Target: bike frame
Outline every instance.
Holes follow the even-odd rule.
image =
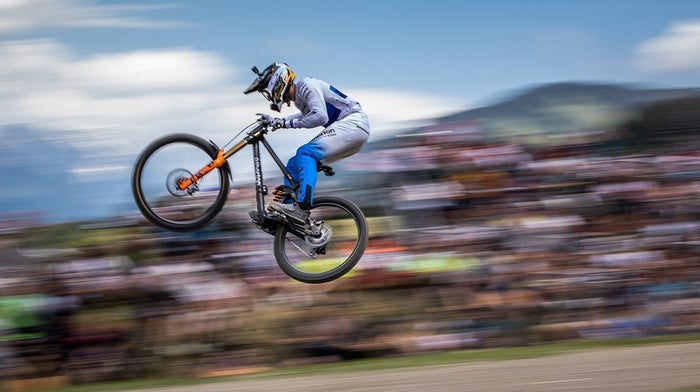
[[[227,150],[219,149],[216,158],[209,163],[189,178],[180,180],[177,185],[180,190],[184,191],[195,185],[197,181],[213,170],[217,169],[226,164],[229,158],[247,146],[252,146],[253,150],[253,163],[255,179],[257,211],[261,216],[265,214],[264,197],[268,192],[267,187],[264,183],[260,150],[260,144],[261,142],[290,184],[292,189],[296,189],[298,185],[286,168],[284,164],[268,142],[265,137],[268,131],[268,125],[264,124],[260,124],[252,130],[248,132],[246,137]],[[293,191],[291,197],[296,197]]]

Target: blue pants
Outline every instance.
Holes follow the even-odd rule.
[[[360,111],[350,115],[329,125],[309,142],[299,147],[296,151],[296,155],[288,160],[287,169],[294,180],[300,184],[297,193],[298,202],[302,208],[310,208],[313,204],[313,199],[317,178],[317,162],[327,164],[357,153],[367,140],[369,136],[369,125],[366,115]],[[286,186],[290,184],[285,180]]]
[[[321,160],[323,155],[319,147],[312,142],[310,142],[298,148],[295,155],[287,162],[287,168],[293,179],[299,183],[299,188],[297,192],[297,196],[299,204],[308,208],[313,205],[313,196],[315,191],[315,187],[317,179],[317,163]],[[288,184],[288,181],[284,181]]]

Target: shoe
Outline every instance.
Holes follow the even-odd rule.
[[[300,223],[306,223],[309,217],[310,213],[308,210],[304,210],[300,208],[297,204],[286,204],[273,201],[269,203],[268,207],[273,211],[281,213],[286,216],[295,220]]]

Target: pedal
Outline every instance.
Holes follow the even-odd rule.
[[[249,216],[251,219],[253,224],[257,227],[262,231],[269,234],[274,235],[277,229],[277,224],[275,219],[270,217],[264,216],[266,217],[261,217],[256,210],[249,211]]]
[[[258,225],[258,226],[262,225],[263,221],[263,220],[260,216],[256,210],[250,210],[248,214],[254,224]]]

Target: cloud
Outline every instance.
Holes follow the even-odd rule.
[[[30,124],[43,129],[61,131],[65,142],[84,149],[100,149],[103,154],[132,154],[158,135],[174,132],[190,132],[223,143],[255,119],[255,112],[267,111],[267,103],[260,97],[242,95],[242,91],[250,81],[248,72],[238,73],[239,69],[218,53],[187,48],[168,48],[115,52],[84,56],[78,55],[68,46],[53,39],[9,40],[0,38],[0,58],[4,59],[0,72],[0,124]],[[144,5],[94,3],[88,0],[0,0],[0,36],[41,31],[52,28],[158,28],[181,27],[186,23],[150,19],[147,12],[171,6],[152,3]],[[370,117],[373,133],[413,126],[424,120],[465,108],[455,100],[416,92],[359,88],[349,92],[359,100]],[[281,145],[297,145],[299,140],[313,137],[316,130],[276,136]],[[295,112],[292,108],[284,111],[283,116]]]
[[[55,27],[66,28],[86,27],[139,28],[170,28],[186,25],[176,21],[162,21],[145,18],[141,15],[145,12],[171,7],[170,5],[158,4],[139,5],[121,4],[94,4],[90,2],[81,0],[0,0],[0,34],[10,34]]]
[[[83,143],[93,140],[104,140],[109,130],[126,138],[141,140],[169,131],[192,131],[205,132],[224,129],[236,124],[235,117],[250,119],[258,102],[246,98],[241,92],[245,86],[233,84],[231,77],[236,74],[236,68],[215,53],[185,48],[103,54],[82,58],[76,55],[66,46],[51,40],[0,41],[0,56],[4,61],[4,66],[0,68],[0,118],[4,124],[29,123],[48,129],[79,130],[84,133]]]
[[[650,72],[668,73],[679,72],[700,73],[700,20],[674,22],[662,35],[643,42],[634,50],[634,64],[642,70]]]
[[[24,123],[50,130],[69,130],[74,136],[66,141],[84,148],[104,148],[104,153],[113,150],[131,152],[158,135],[173,132],[195,133],[217,141],[226,140],[254,120],[256,112],[266,111],[267,103],[259,96],[246,96],[241,93],[250,80],[248,71],[238,74],[239,68],[217,53],[189,48],[167,48],[106,53],[84,56],[77,55],[69,46],[52,39],[10,40],[0,38],[0,58],[4,60],[0,72],[0,124]],[[148,11],[170,6],[161,4],[134,5],[124,4],[98,4],[85,0],[0,0],[0,36],[50,28],[155,28],[185,26],[178,22],[152,20],[147,17]],[[359,88],[349,92],[359,100],[370,117],[373,133],[416,125],[418,121],[464,109],[457,100],[415,92]],[[309,131],[293,140],[294,144],[314,131]],[[281,114],[288,115],[295,111],[292,107]],[[288,141],[284,135],[279,140]]]
[[[468,109],[463,98],[459,99],[441,96],[436,96],[414,91],[367,89],[347,89],[349,95],[358,100],[369,117],[372,130],[379,132],[420,125],[434,118],[454,113],[454,112]]]
[[[197,88],[201,86],[212,86],[226,79],[229,73],[227,65],[215,54],[184,49],[144,50],[95,56],[88,59],[73,62],[63,71],[65,79],[76,85],[84,84],[86,88],[99,89],[111,91],[142,91],[154,89],[176,90],[180,89]]]
[[[130,135],[139,140],[174,131],[218,132],[223,135],[252,121],[256,112],[266,111],[267,105],[262,97],[242,95],[242,91],[249,80],[234,81],[239,70],[216,53],[183,48],[101,54],[82,58],[73,53],[67,46],[49,39],[38,40],[0,41],[0,57],[6,60],[0,71],[0,117],[5,124],[20,123],[32,123],[49,129],[82,130],[84,144],[93,139],[104,140],[103,134],[110,130],[123,136]],[[369,89],[358,89],[348,92],[361,101],[372,122],[372,130],[379,131],[414,125],[416,121],[464,109],[459,101],[415,92]],[[284,115],[292,114],[294,108],[284,110]]]

